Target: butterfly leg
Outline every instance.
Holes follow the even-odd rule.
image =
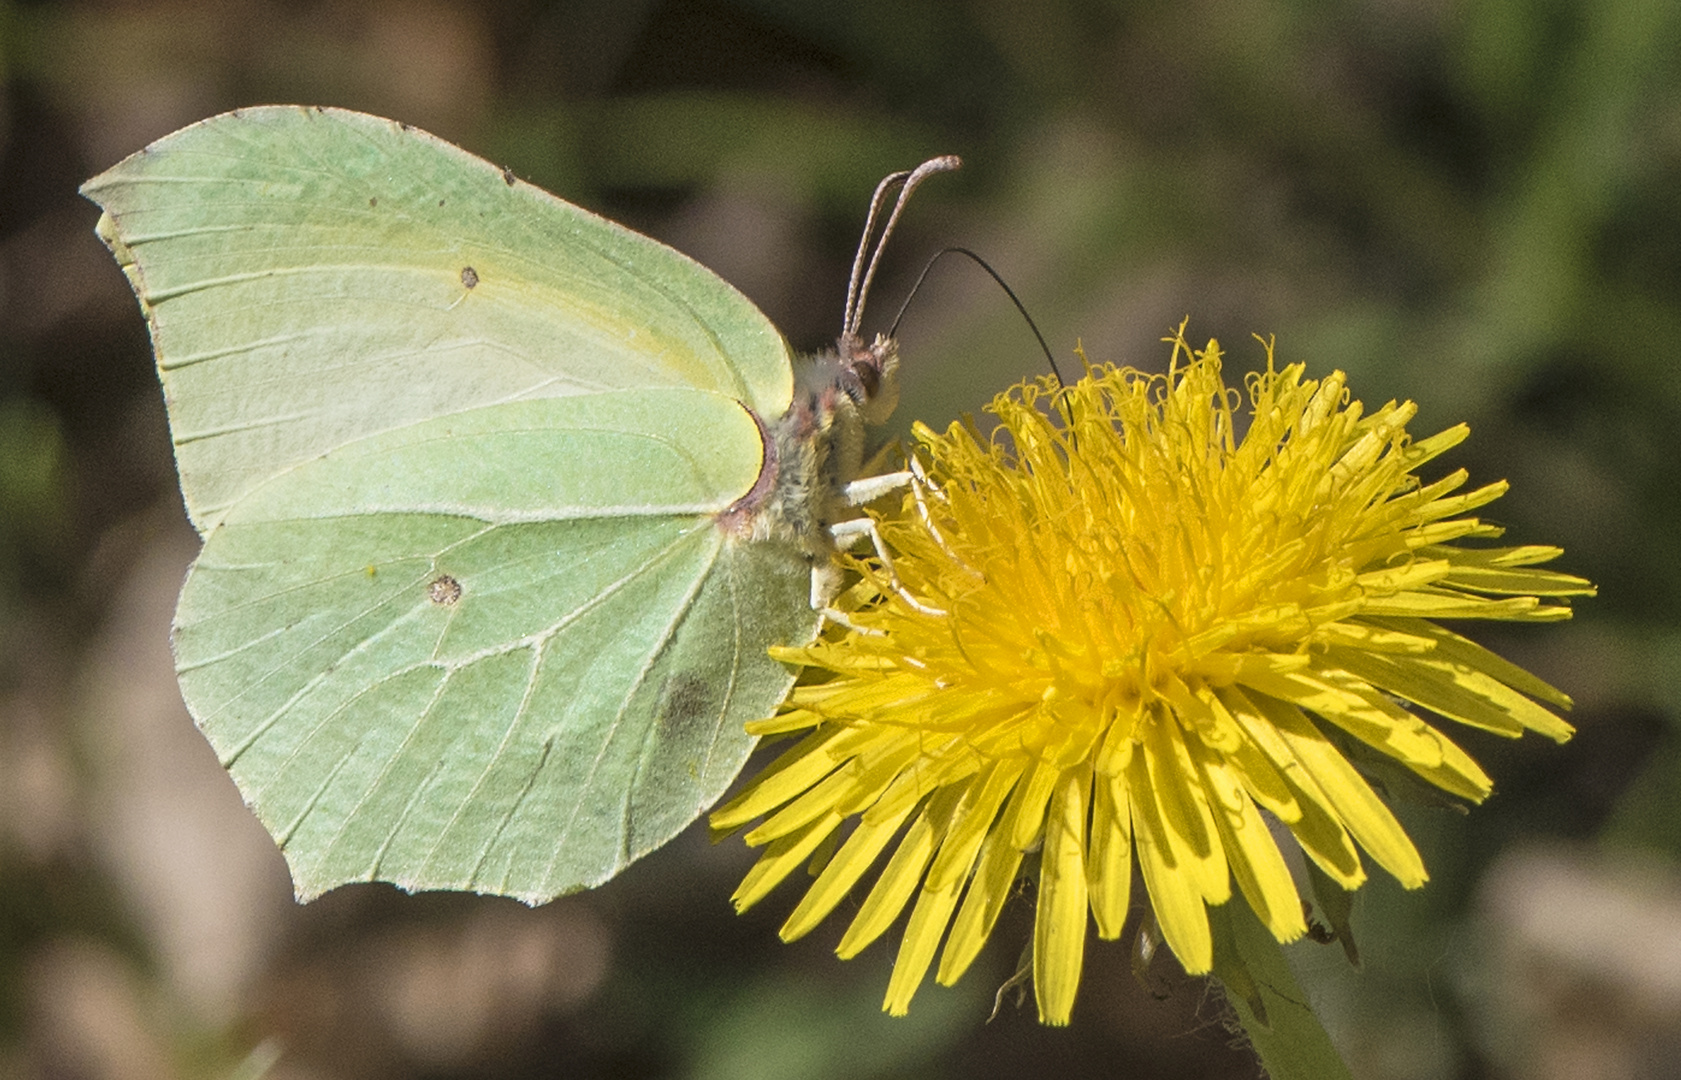
[[[868,477],[845,485],[841,492],[848,505],[862,505],[900,488],[909,488],[924,527],[951,559],[979,577],[979,573],[966,565],[946,541],[936,524],[928,507],[926,492],[938,493],[938,489],[917,458],[913,455],[909,457],[909,470]],[[876,538],[877,551],[881,551],[880,538]]]
[[[978,578],[983,578],[982,574],[968,565],[947,542],[929,510],[926,495],[927,491],[939,495],[939,489],[932,479],[928,477],[920,461],[913,454],[908,461],[913,479],[910,487],[919,517],[928,533],[952,562]]]
[[[890,493],[913,485],[915,478],[911,471],[898,471],[889,473],[866,477],[852,481],[842,486],[841,495],[846,506],[861,506]]]
[[[842,501],[849,506],[861,506],[897,490],[910,488],[924,522],[932,529],[932,521],[923,496],[923,485],[931,485],[919,463],[912,458],[911,469],[861,478],[844,485],[841,491]],[[829,527],[830,537],[838,549],[849,549],[865,538],[869,540],[896,594],[917,612],[937,617],[947,614],[944,610],[922,603],[905,589],[898,577],[891,557],[872,518],[864,517],[839,522]],[[878,634],[882,632],[856,625],[845,613],[834,608],[830,602],[840,592],[839,570],[832,564],[814,566],[812,582],[812,606],[831,621],[861,633]],[[935,532],[936,539],[944,546],[944,540]]]
[[[846,613],[834,607],[832,603],[841,591],[844,575],[840,568],[831,560],[817,562],[812,566],[810,604],[812,609],[819,612],[826,621],[833,622],[858,633],[875,636],[885,636],[883,631],[861,626],[851,620]]]
[[[869,540],[895,593],[912,608],[922,614],[938,617],[946,615],[946,611],[923,603],[910,594],[900,582],[890,556],[873,519],[865,517],[839,522],[829,527],[829,531],[837,546],[843,549],[853,547],[861,538]]]

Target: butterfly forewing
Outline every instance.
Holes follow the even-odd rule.
[[[157,142],[86,184],[83,191],[106,211],[99,229],[126,268],[151,324],[188,510],[203,533],[244,493],[276,473],[362,435],[494,402],[625,388],[672,386],[714,390],[745,402],[763,417],[779,416],[792,395],[787,345],[769,321],[739,293],[698,264],[658,243],[555,198],[446,142],[392,121],[339,110],[285,106],[251,109],[206,120]]]

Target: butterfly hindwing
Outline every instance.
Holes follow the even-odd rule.
[[[176,647],[184,697],[249,802],[285,849],[300,896],[350,880],[392,880],[410,888],[474,889],[539,900],[601,882],[674,835],[728,786],[752,745],[742,724],[772,711],[788,688],[789,672],[766,655],[768,645],[810,637],[809,567],[794,551],[734,541],[713,519],[752,478],[759,432],[737,402],[709,392],[670,390],[580,396],[496,405],[371,436],[298,467],[243,498],[210,533],[177,610]]]

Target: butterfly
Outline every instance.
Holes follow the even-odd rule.
[[[735,289],[686,256],[536,188],[457,147],[404,124],[334,108],[275,106],[224,113],[165,137],[82,186],[102,211],[97,230],[129,278],[150,327],[187,512],[204,543],[179,597],[172,638],[184,702],[246,799],[285,853],[300,900],[354,880],[505,894],[533,903],[603,882],[683,829],[731,784],[754,744],[742,724],[774,713],[795,675],[766,649],[812,641],[837,584],[833,552],[868,529],[855,506],[904,480],[863,476],[864,425],[884,421],[898,398],[895,343],[859,337],[863,305],[884,243],[911,189],[958,160],[940,157],[878,186],[856,258],[838,347],[799,362],[772,323]],[[865,254],[893,191],[899,192],[871,257]]]

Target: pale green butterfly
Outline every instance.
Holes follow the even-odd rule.
[[[903,478],[860,479],[863,424],[883,421],[898,397],[893,342],[862,343],[858,323],[881,247],[864,257],[889,192],[900,191],[883,240],[917,181],[958,161],[939,158],[878,187],[854,269],[839,349],[795,366],[784,338],[748,300],[697,263],[650,239],[568,204],[453,146],[406,125],[334,108],[264,107],[223,114],[170,135],[90,181],[81,190],[104,210],[97,229],[128,275],[150,324],[188,513],[204,540],[175,614],[174,645],[184,701],[250,804],[285,852],[300,899],[353,880],[509,894],[532,903],[603,882],[680,831],[728,787],[754,744],[742,725],[774,712],[794,677],[766,648],[812,640],[834,586],[834,536],[858,536],[856,504]]]

